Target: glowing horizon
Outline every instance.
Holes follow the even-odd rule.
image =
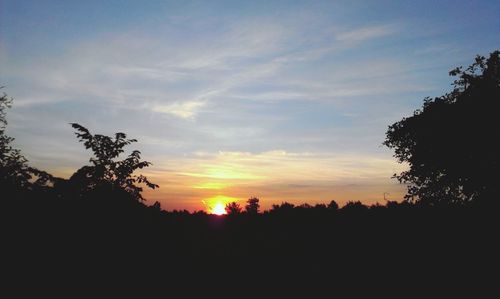
[[[239,200],[236,198],[230,197],[222,195],[218,195],[202,200],[202,202],[205,208],[204,211],[210,214],[218,215],[222,215],[226,214],[226,212],[225,208],[228,203],[232,202],[236,202]]]
[[[120,5],[112,1],[51,2],[3,0],[0,5],[0,86],[7,86],[2,90],[15,99],[9,111],[7,133],[33,166],[66,179],[89,161],[89,154],[76,139],[68,123],[79,123],[95,134],[111,135],[119,131],[139,140],[127,150],[138,149],[152,166],[140,171],[161,187],[156,190],[145,190],[143,194],[149,204],[159,200],[165,210],[212,210],[214,197],[223,203],[229,198],[242,204],[250,197],[259,197],[263,211],[282,202],[297,204],[358,201],[368,204],[390,200],[401,200],[406,190],[391,176],[407,167],[396,163],[391,151],[382,145],[387,127],[421,107],[423,98],[442,95],[450,89],[451,78],[445,78],[449,70],[461,65],[468,65],[472,56],[489,53],[500,45],[500,36],[493,28],[500,28],[499,1],[464,2],[422,1],[402,4],[397,1],[381,5],[372,1],[315,1],[309,2],[239,1],[120,1]]]

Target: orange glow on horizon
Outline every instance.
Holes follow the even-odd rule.
[[[221,215],[225,215],[226,213],[225,208],[226,204],[232,202],[236,202],[239,200],[238,198],[230,197],[222,195],[218,195],[213,197],[212,197],[205,200],[202,200],[202,202],[205,206],[206,211],[208,214]]]
[[[160,165],[160,170],[146,170],[142,173],[159,185],[159,189],[151,190],[146,188],[143,195],[151,204],[158,200],[166,210],[187,210],[193,212],[202,210],[209,214],[214,214],[215,205],[220,202],[217,214],[221,214],[223,205],[235,201],[244,206],[244,201],[254,195],[261,199],[261,210],[271,209],[273,204],[287,202],[299,205],[303,203],[315,204],[320,203],[328,204],[333,199],[341,206],[348,201],[360,201],[366,204],[372,204],[376,202],[385,203],[383,193],[390,193],[389,200],[402,200],[407,188],[391,178],[392,174],[407,170],[407,165],[399,164],[392,158],[370,157],[356,154],[336,155],[281,151],[277,150],[257,153],[234,152],[195,153],[184,158]],[[65,171],[65,177],[69,177],[72,171]],[[171,170],[166,173],[163,168]]]

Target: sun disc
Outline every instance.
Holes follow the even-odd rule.
[[[226,214],[225,207],[223,203],[221,202],[219,202],[215,204],[212,209],[212,214],[218,215],[222,215]]]

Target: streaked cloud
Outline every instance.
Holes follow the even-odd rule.
[[[179,103],[177,102],[166,105],[157,105],[153,106],[152,111],[155,112],[170,114],[184,119],[190,119],[196,116],[197,112],[206,104],[203,102],[192,101],[188,102],[183,102]]]
[[[402,165],[389,158],[375,158],[364,155],[347,154],[341,155],[288,152],[283,149],[257,153],[221,151],[216,153],[195,153],[157,167],[170,170],[156,177],[169,181],[165,184],[170,190],[164,191],[168,193],[174,190],[181,193],[190,193],[193,199],[198,198],[199,202],[194,201],[192,205],[200,204],[206,197],[220,195],[229,196],[240,201],[245,200],[247,196],[265,196],[264,206],[268,208],[271,204],[286,200],[296,202],[305,201],[310,194],[315,194],[316,203],[336,199],[342,203],[346,200],[370,200],[374,202],[381,199],[379,195],[390,190],[395,199],[401,196],[405,188],[390,180],[391,175],[406,168]],[[168,202],[163,203],[168,206]]]
[[[493,3],[468,6],[462,3],[453,4],[454,9],[428,10],[429,3],[413,3],[410,10],[394,4],[382,12],[366,11],[366,3],[320,1],[308,4],[264,2],[240,10],[239,4],[223,5],[217,2],[184,3],[171,6],[167,0],[160,10],[144,12],[135,19],[116,20],[115,27],[104,19],[84,26],[74,19],[88,20],[87,12],[72,9],[72,3],[65,3],[65,16],[53,15],[54,28],[42,22],[33,27],[24,15],[30,9],[5,14],[0,29],[0,83],[15,100],[14,107],[9,113],[9,133],[33,165],[66,177],[88,161],[89,155],[76,140],[68,122],[77,122],[100,134],[111,134],[121,131],[140,141],[132,146],[141,150],[145,159],[155,163],[146,173],[162,187],[146,194],[150,200],[160,200],[166,208],[200,209],[208,198],[228,198],[242,200],[253,195],[262,197],[265,206],[285,201],[363,200],[369,202],[380,200],[383,192],[391,192],[391,199],[401,199],[405,188],[389,178],[406,167],[394,162],[391,151],[381,145],[388,125],[413,112],[425,96],[438,96],[449,90],[450,79],[445,77],[450,68],[468,63],[476,53],[486,54],[499,44],[499,37],[491,29],[499,25]],[[466,8],[471,15],[483,16],[477,24],[465,23],[457,12]],[[115,11],[105,0],[99,4],[103,10]],[[54,13],[48,3],[46,15]]]
[[[385,24],[383,25],[371,26],[358,28],[348,31],[341,32],[336,34],[336,40],[349,44],[355,44],[373,39],[378,38],[384,37],[396,33],[396,25],[391,25]]]

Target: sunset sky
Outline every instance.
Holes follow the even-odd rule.
[[[382,146],[387,126],[418,109],[424,97],[441,95],[452,88],[448,71],[457,66],[470,64],[476,54],[485,55],[500,47],[500,1],[172,1],[0,1],[0,83],[7,94],[15,99],[13,108],[8,113],[8,133],[33,166],[66,178],[88,162],[90,153],[78,142],[69,123],[76,122],[99,134],[122,132],[140,141],[128,149],[139,149],[144,159],[154,164],[142,172],[161,188],[144,193],[149,202],[160,201],[164,209],[205,210],[216,202],[243,201],[250,197],[259,197],[264,208],[283,202],[316,204],[336,200],[340,205],[349,200],[360,200],[366,203],[383,202],[384,192],[389,200],[400,200],[406,189],[390,176],[406,168],[395,161],[390,150]]]

